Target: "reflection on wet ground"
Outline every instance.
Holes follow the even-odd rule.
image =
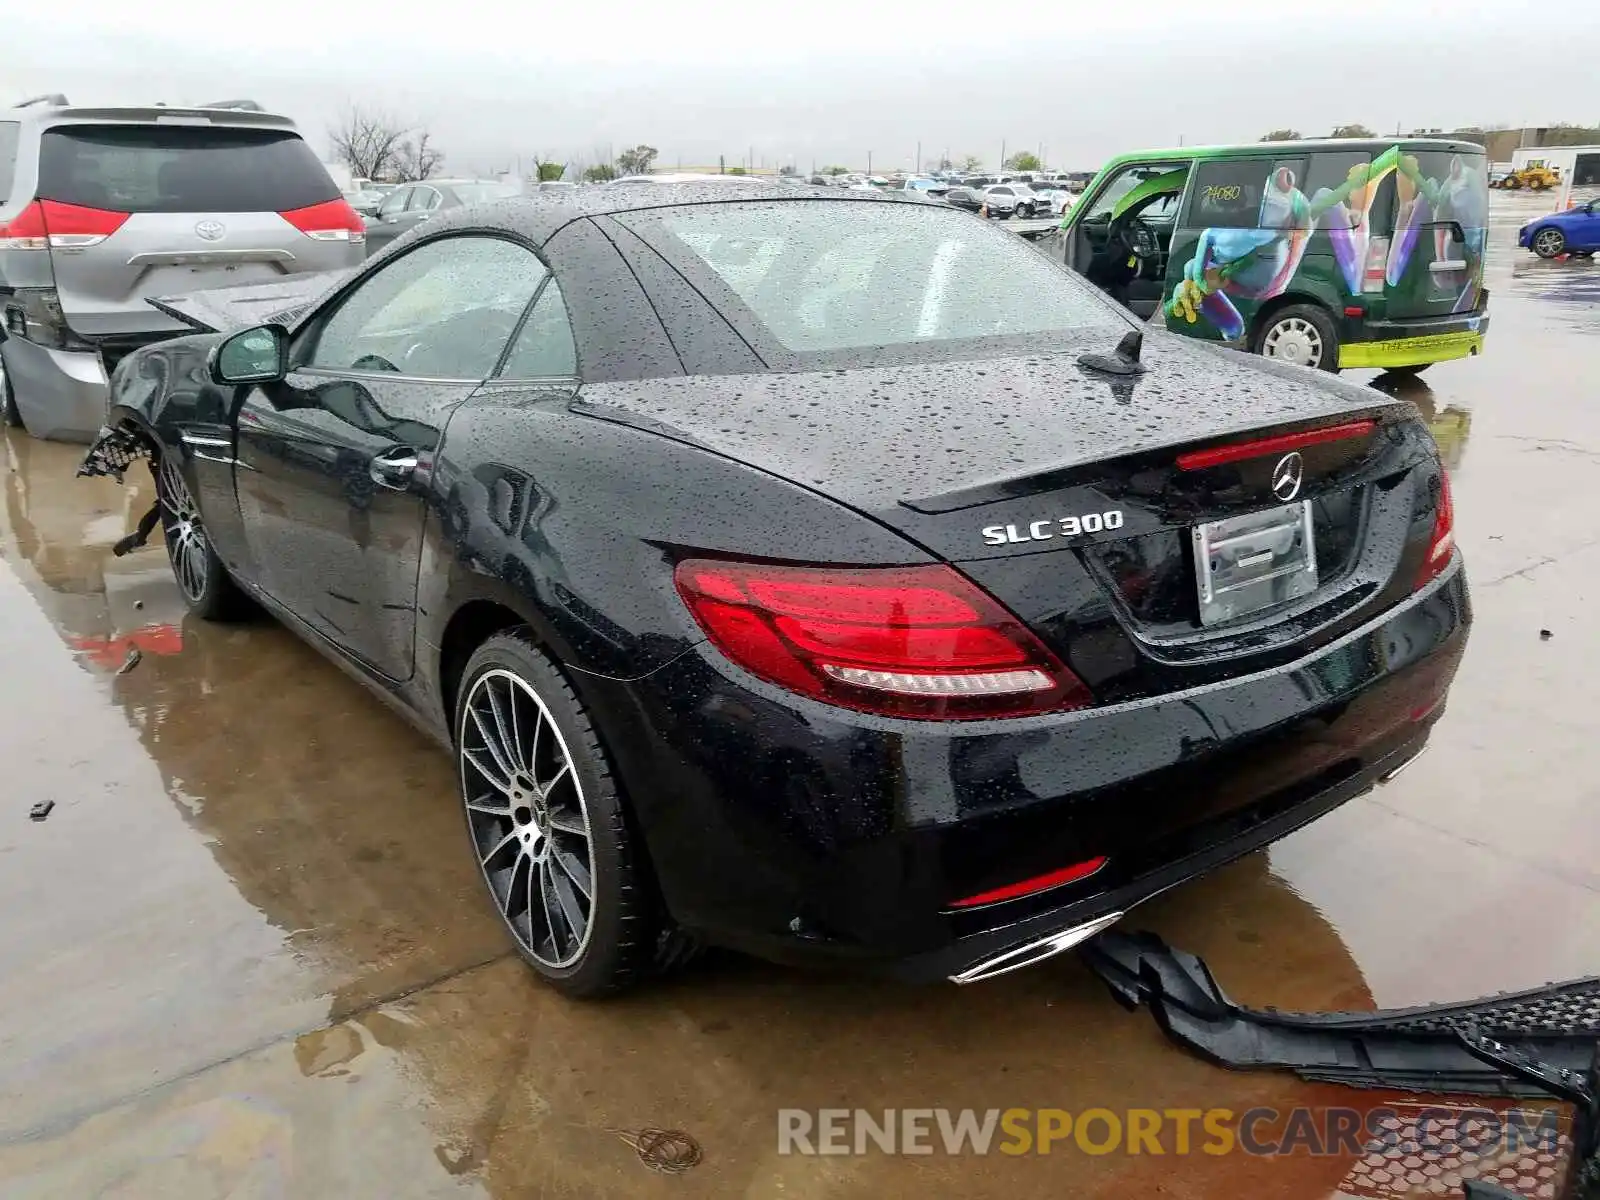
[[[1168,1047],[1147,1017],[1123,1014],[1075,962],[1063,961],[975,988],[909,989],[713,956],[676,981],[611,1004],[568,1004],[531,982],[482,904],[454,806],[448,762],[300,642],[266,620],[225,628],[187,620],[159,548],[115,559],[108,549],[150,501],[149,482],[74,481],[77,450],[8,434],[0,535],[0,653],[9,701],[0,735],[6,782],[0,824],[0,1191],[8,1197],[857,1196],[901,1194],[1250,1197],[1329,1195],[1357,1166],[1349,1159],[1091,1155],[1063,1146],[1050,1156],[794,1157],[776,1153],[779,1107],[1176,1108],[1381,1104],[1385,1097],[1217,1071]],[[1422,409],[1455,473],[1459,531],[1473,570],[1478,628],[1432,751],[1403,777],[1273,848],[1151,904],[1132,921],[1206,957],[1232,994],[1248,1003],[1317,1010],[1421,1002],[1600,971],[1600,754],[1593,737],[1600,681],[1590,600],[1600,593],[1600,542],[1589,499],[1600,493],[1600,388],[1588,374],[1596,268],[1583,261],[1541,263],[1509,243],[1534,207],[1497,198],[1491,275],[1493,327],[1482,359],[1433,366],[1421,380],[1382,382]],[[647,1171],[626,1138],[644,1126],[687,1130],[704,1148],[704,1163],[679,1180]],[[58,805],[46,823],[29,822],[26,807],[47,797]]]

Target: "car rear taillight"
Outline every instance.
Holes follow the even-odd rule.
[[[82,249],[99,244],[118,231],[129,218],[130,214],[46,200],[36,200],[23,209],[15,218],[0,227],[0,250]]]
[[[1387,237],[1372,237],[1368,244],[1367,258],[1363,268],[1361,292],[1365,294],[1383,293],[1387,285],[1386,272],[1391,239]]]
[[[1093,702],[1086,688],[1033,634],[995,600],[950,566],[827,568],[691,559],[679,563],[674,576],[680,595],[713,644],[733,662],[765,680],[821,701],[880,715],[940,719],[976,719],[1018,716],[1081,707]]]
[[[1440,486],[1437,500],[1435,521],[1431,533],[1427,553],[1413,590],[1421,588],[1439,576],[1450,563],[1454,546],[1454,524],[1453,503],[1448,473],[1441,464],[1439,476]]]
[[[365,243],[365,225],[359,214],[344,199],[338,199],[280,213],[283,218],[303,234],[316,240]]]

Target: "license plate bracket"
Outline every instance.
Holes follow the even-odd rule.
[[[1210,626],[1253,615],[1303,597],[1316,590],[1319,583],[1310,500],[1198,525],[1192,529],[1200,624]]]

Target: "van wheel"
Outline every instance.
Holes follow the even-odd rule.
[[[1256,336],[1254,350],[1262,356],[1332,372],[1338,370],[1339,345],[1337,332],[1326,312],[1317,305],[1298,304],[1275,311],[1262,325]]]
[[[3,358],[0,358],[0,418],[6,427],[20,428],[23,424],[20,412],[16,405],[14,395],[5,368]]]

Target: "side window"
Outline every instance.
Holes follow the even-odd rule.
[[[20,125],[16,122],[0,121],[0,205],[4,204],[10,192],[14,177],[15,161],[19,145]]]
[[[1005,186],[997,186],[992,189],[992,194],[999,195],[1010,196],[1014,194],[1012,188]]]
[[[430,210],[438,206],[440,195],[436,189],[429,187],[419,187],[412,189],[410,201],[407,205],[407,212],[413,212]]]
[[[1206,228],[1281,228],[1291,223],[1297,210],[1294,196],[1305,173],[1304,158],[1284,159],[1249,158],[1219,160],[1200,164],[1191,190],[1187,226]]]
[[[326,316],[317,319],[293,358],[297,366],[336,371],[393,372],[413,377],[481,380],[489,375],[547,270],[530,250],[507,240],[477,235],[464,235],[432,241],[400,257],[365,279]]]
[[[1085,211],[1081,220],[1108,219],[1119,201],[1140,184],[1180,168],[1184,165],[1179,164],[1140,164],[1126,168],[1122,172],[1110,179]]]
[[[560,289],[552,278],[543,291],[512,347],[499,377],[510,379],[526,379],[553,376],[571,376],[577,373],[575,349],[568,315]]]
[[[1320,192],[1335,190],[1347,184],[1353,171],[1370,166],[1372,155],[1362,152],[1328,152],[1311,155],[1301,188],[1308,200],[1315,201]],[[1373,228],[1387,228],[1392,222],[1381,221],[1379,205],[1375,203],[1372,210],[1374,218]],[[1313,223],[1324,229],[1334,222],[1336,212],[1330,211]],[[1308,208],[1295,222],[1295,227],[1303,227],[1312,222]],[[1347,208],[1349,225],[1353,228],[1359,224],[1359,214]],[[1380,201],[1384,194],[1380,192]]]
[[[383,218],[393,218],[399,215],[406,207],[409,197],[415,189],[404,187],[393,189],[384,199],[378,210],[378,217]]]

